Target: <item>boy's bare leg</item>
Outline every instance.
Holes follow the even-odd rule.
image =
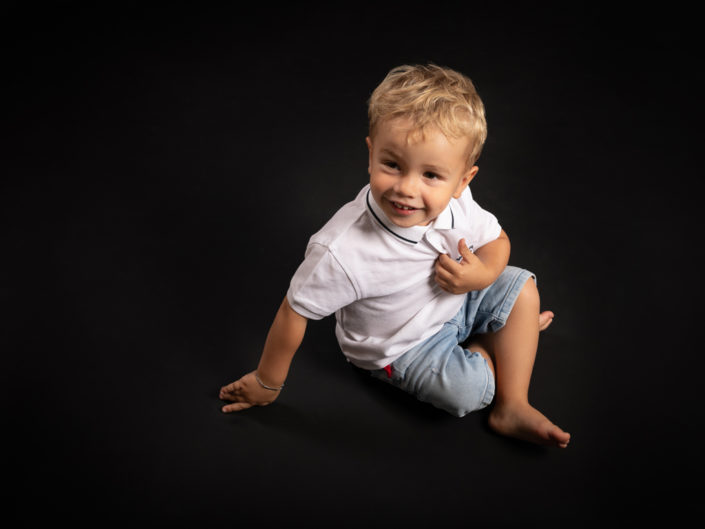
[[[500,331],[476,337],[474,345],[478,345],[482,353],[489,354],[494,364],[496,382],[495,403],[489,417],[489,426],[501,434],[541,444],[550,444],[565,448],[570,440],[570,435],[562,430],[529,404],[528,397],[529,385],[537,349],[539,331],[549,326],[554,314],[548,311],[539,314],[539,295],[534,281],[527,281],[521,292],[505,325]]]

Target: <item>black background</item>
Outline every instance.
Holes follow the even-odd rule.
[[[16,526],[33,526],[46,519],[84,524],[286,527],[304,521],[340,526],[591,525],[605,521],[686,520],[695,513],[700,470],[701,236],[696,232],[702,150],[702,58],[696,57],[696,13],[672,2],[658,10],[586,4],[512,6],[468,1],[463,4],[411,3],[395,6],[357,3],[348,7],[178,5],[120,2],[12,5],[2,8],[5,136],[0,204],[3,254],[2,309],[3,475],[12,488],[4,497]],[[473,78],[488,110],[489,136],[472,188],[478,202],[497,215],[513,242],[512,263],[537,273],[543,306],[556,312],[554,324],[542,336],[531,388],[531,402],[574,436],[567,450],[547,449],[499,437],[487,429],[485,411],[459,420],[370,379],[346,363],[335,342],[332,318],[311,323],[280,399],[272,406],[223,415],[217,389],[255,367],[266,332],[311,235],[367,182],[366,99],[391,67],[427,61],[456,68]]]

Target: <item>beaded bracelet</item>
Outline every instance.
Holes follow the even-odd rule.
[[[284,388],[284,384],[277,388],[268,386],[269,385],[264,384],[257,374],[258,373],[255,373],[255,377],[258,383],[264,388],[273,391],[279,391]]]

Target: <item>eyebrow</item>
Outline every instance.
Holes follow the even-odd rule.
[[[435,172],[443,174],[447,174],[450,173],[450,170],[446,168],[441,166],[431,165],[426,165],[425,167],[429,170]]]
[[[393,150],[389,148],[385,147],[380,150],[380,155],[389,155],[395,157],[399,157],[399,155]]]

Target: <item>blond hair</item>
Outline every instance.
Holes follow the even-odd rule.
[[[368,102],[369,134],[372,139],[380,122],[397,118],[407,118],[412,120],[414,133],[422,134],[430,127],[434,127],[441,131],[446,137],[454,139],[465,137],[469,139],[468,166],[472,166],[478,159],[487,136],[487,129],[484,106],[471,80],[464,75],[448,68],[431,64],[427,65],[404,65],[393,68],[373,92]]]

